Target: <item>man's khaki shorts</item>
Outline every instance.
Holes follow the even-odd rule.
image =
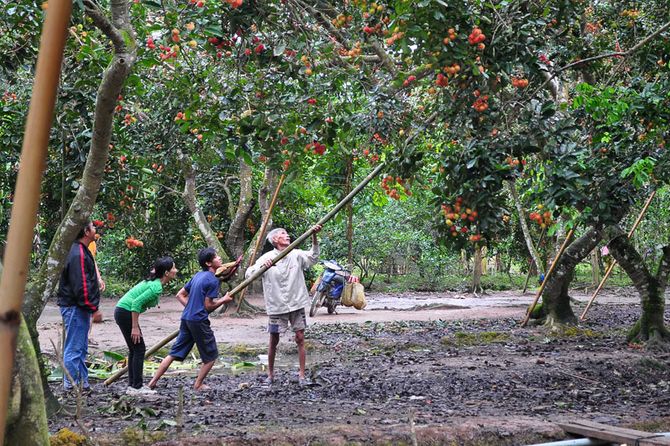
[[[269,315],[268,332],[274,334],[285,333],[288,329],[290,324],[293,332],[297,332],[303,330],[307,327],[305,311],[304,309],[295,310],[291,312],[273,315]]]

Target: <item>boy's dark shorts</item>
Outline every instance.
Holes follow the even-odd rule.
[[[215,337],[210,325],[209,319],[201,321],[193,321],[181,320],[180,328],[178,336],[170,351],[170,355],[179,361],[183,361],[192,349],[194,344],[197,346],[201,359],[203,363],[208,363],[218,358],[218,349]]]

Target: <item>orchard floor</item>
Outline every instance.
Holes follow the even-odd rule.
[[[534,295],[515,292],[497,292],[478,297],[453,293],[421,293],[397,295],[369,295],[366,311],[342,308],[337,315],[327,315],[324,308],[307,322],[308,370],[316,385],[308,387],[298,387],[296,348],[290,336],[282,337],[276,383],[268,389],[261,384],[263,366],[257,355],[266,353],[265,316],[246,318],[225,316],[212,319],[222,355],[207,382],[213,390],[193,392],[193,370],[175,370],[160,381],[156,397],[126,397],[124,379],[107,387],[96,381],[91,395],[84,398],[80,423],[64,411],[49,421],[52,433],[64,427],[81,432],[83,426],[100,445],[162,444],[167,445],[399,444],[522,445],[566,438],[556,422],[583,419],[614,425],[632,425],[652,431],[670,431],[670,354],[646,351],[626,344],[625,333],[641,313],[637,296],[631,289],[617,289],[602,294],[578,328],[552,334],[539,327],[520,328],[519,323]],[[178,328],[180,312],[175,298],[165,298],[160,307],[143,315],[140,323],[149,346]],[[111,317],[114,303],[111,299],[102,305],[107,319],[93,328],[93,355],[101,355],[101,350],[123,350],[123,340]],[[54,353],[49,340],[59,338],[61,320],[56,306],[48,306],[40,320],[40,337],[44,351]],[[575,314],[581,314],[589,295],[582,290],[573,290]],[[76,398],[63,395],[58,384],[51,387],[71,414]],[[234,372],[230,364],[247,360],[248,364]],[[257,296],[252,302],[262,304]]]

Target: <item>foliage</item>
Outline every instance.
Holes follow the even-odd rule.
[[[516,181],[527,210],[543,217],[530,227],[536,241],[544,228],[552,235],[561,221],[601,226],[619,222],[634,205],[669,178],[665,143],[668,132],[668,64],[667,33],[647,41],[639,51],[620,57],[604,57],[580,64],[575,62],[619,48],[630,49],[662,24],[669,6],[660,0],[631,5],[612,2],[556,1],[437,2],[394,0],[371,3],[361,0],[341,3],[265,0],[220,5],[213,2],[132,2],[131,16],[138,35],[138,61],[117,104],[114,135],[95,218],[105,222],[99,261],[104,275],[139,281],[154,258],[171,253],[181,270],[192,270],[195,250],[204,243],[182,200],[178,150],[188,154],[196,164],[199,203],[218,237],[223,238],[232,218],[230,208],[237,202],[239,160],[243,160],[253,168],[255,187],[259,187],[268,166],[289,175],[273,220],[297,236],[344,196],[348,162],[352,161],[354,184],[380,162],[388,162],[381,181],[355,198],[355,258],[372,260],[375,271],[382,271],[392,258],[409,260],[423,285],[455,271],[462,248],[469,254],[475,245],[484,245],[527,267],[517,216],[504,190],[508,181]],[[75,6],[44,186],[36,253],[47,245],[77,188],[91,138],[92,112],[98,73],[109,63],[107,40]],[[8,211],[31,75],[42,12],[37,4],[16,5],[3,18],[1,77],[5,86],[0,119],[0,203]],[[345,258],[345,217],[340,214],[322,233],[324,257]],[[256,210],[247,225],[248,240],[261,224]],[[143,242],[143,248],[127,246],[129,237]],[[657,247],[664,240],[643,230]],[[1,220],[0,233],[5,234],[7,220]]]

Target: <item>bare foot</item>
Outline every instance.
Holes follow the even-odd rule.
[[[199,392],[204,391],[212,390],[210,389],[212,388],[207,385],[203,384],[198,387],[195,387],[194,385],[194,389]]]

